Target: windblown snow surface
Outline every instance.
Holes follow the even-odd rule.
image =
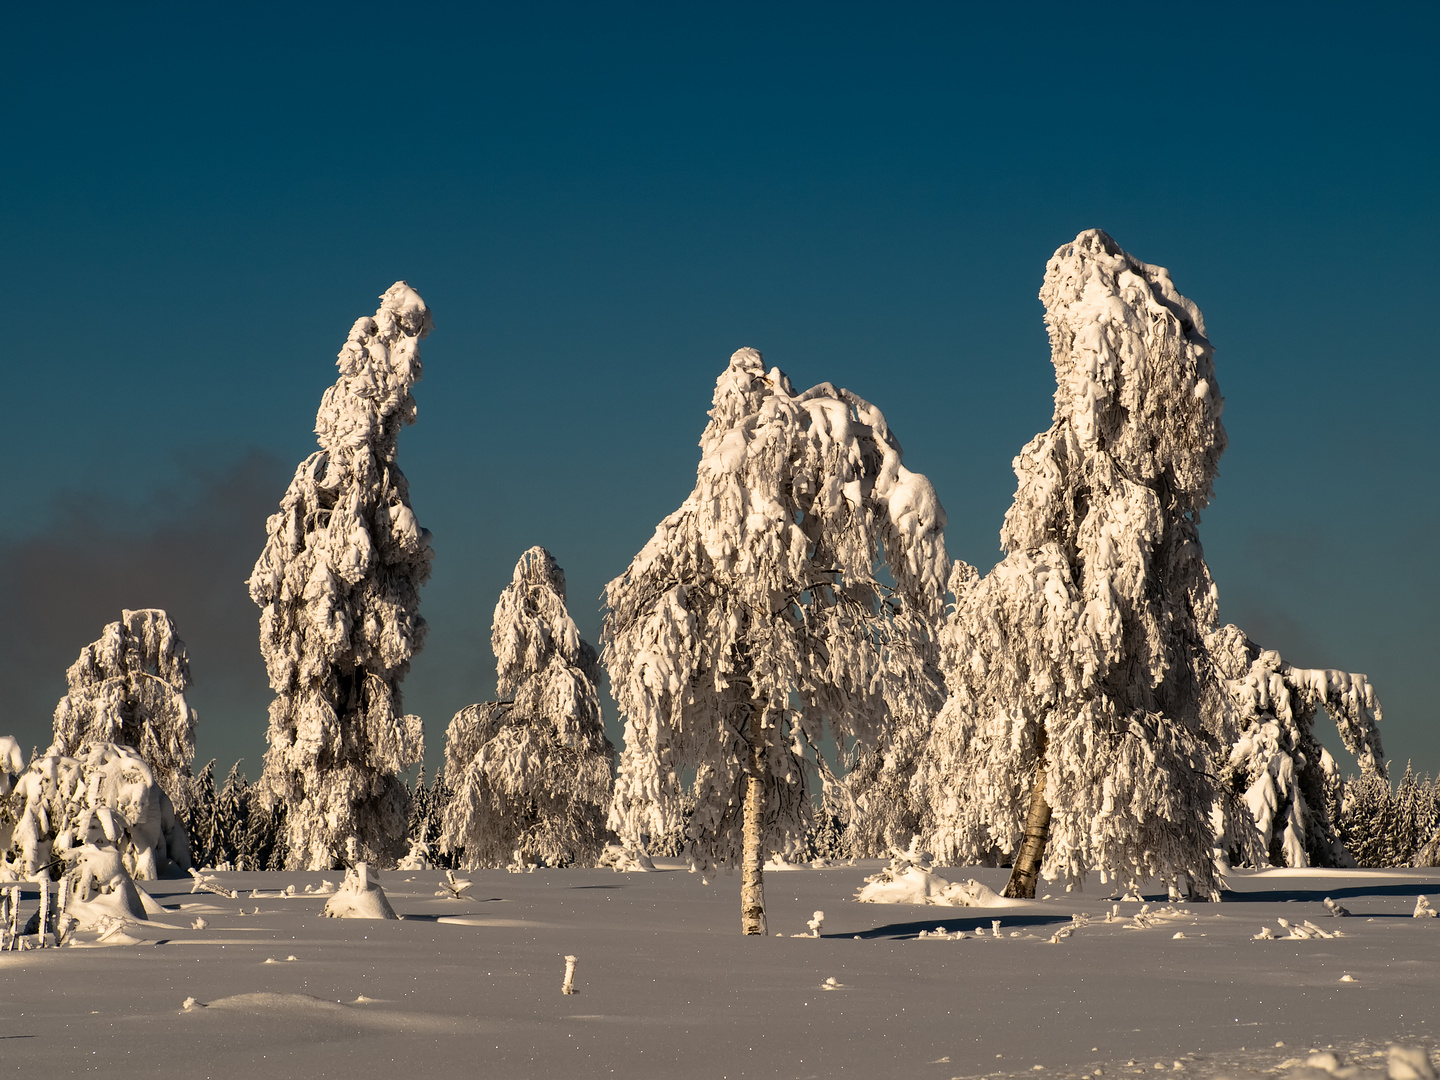
[[[96,947],[0,952],[0,1055],[6,1076],[311,1077],[367,1075],[542,1077],[1117,1077],[1164,1072],[1201,1076],[1423,1076],[1388,1057],[1391,1042],[1435,1054],[1440,1015],[1440,919],[1413,917],[1420,895],[1440,904],[1440,870],[1233,872],[1223,903],[1171,903],[1160,889],[1128,901],[1101,889],[997,908],[858,903],[853,897],[880,862],[767,875],[770,938],[739,935],[736,877],[703,878],[661,858],[652,874],[600,870],[476,871],[461,898],[444,898],[441,870],[388,871],[378,877],[400,920],[328,920],[320,914],[340,874],[216,873],[212,880],[238,896],[191,890],[191,880],[141,883],[162,908]],[[939,873],[1001,890],[1005,870],[962,868]],[[575,996],[561,994],[566,955],[576,956]],[[35,885],[23,887],[21,922],[39,905]],[[806,926],[818,910],[826,913],[817,939]],[[1332,935],[1289,938],[1290,927]],[[1352,914],[1332,916],[1325,898]]]

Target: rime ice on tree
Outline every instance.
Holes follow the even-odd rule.
[[[1238,735],[1218,776],[1242,799],[1249,816],[1222,819],[1221,847],[1247,851],[1257,840],[1261,854],[1273,864],[1293,867],[1353,865],[1337,833],[1336,822],[1345,791],[1335,759],[1314,737],[1315,712],[1322,707],[1334,721],[1347,750],[1358,759],[1363,777],[1385,778],[1385,767],[1377,724],[1382,716],[1379,700],[1365,676],[1335,670],[1294,668],[1272,650],[1263,650],[1236,627],[1226,625],[1210,635],[1211,652],[1235,703]],[[1254,828],[1254,839],[1239,833]]]
[[[852,393],[824,383],[798,395],[778,368],[766,373],[759,352],[741,348],[718,379],[694,491],[606,591],[605,663],[625,722],[625,744],[609,823],[629,844],[684,829],[689,854],[703,865],[742,861],[742,929],[748,934],[765,932],[760,868],[767,851],[796,852],[810,814],[807,760],[828,727],[838,742],[875,743],[889,722],[892,702],[917,696],[931,645],[930,620],[941,610],[945,567],[942,512],[928,479],[907,469],[880,410]],[[682,822],[682,773],[694,769],[694,808]],[[892,590],[875,579],[882,559],[896,585]]]
[[[172,805],[183,811],[187,805],[197,717],[183,695],[191,683],[187,651],[167,613],[161,609],[123,610],[121,619],[104,627],[100,639],[85,647],[67,673],[68,692],[54,710],[54,741],[48,754],[77,758],[95,743],[117,743],[131,746],[150,767]]]
[[[942,634],[942,662],[950,692],[917,777],[934,815],[923,842],[945,861],[976,862],[1015,852],[1017,869],[1006,895],[1032,895],[1042,849],[1045,875],[1077,882],[1092,868],[1127,880],[1158,876],[1177,887],[1186,876],[1205,893],[1213,890],[1209,817],[1215,790],[1207,774],[1211,749],[1225,727],[1228,701],[1205,651],[1205,633],[1217,623],[1216,594],[1199,544],[1198,525],[1226,442],[1210,347],[1198,308],[1174,289],[1166,270],[1134,260],[1101,231],[1087,231],[1049,260],[1042,292],[1057,378],[1053,427],[1031,440],[1014,462],[1018,488],[1001,533],[1007,557],[983,578],[959,563],[951,584],[957,604]]]
[[[550,863],[594,864],[604,845],[605,813],[610,799],[613,748],[605,736],[596,688],[598,668],[595,650],[581,638],[565,606],[565,575],[548,550],[534,546],[522,555],[495,609],[492,635],[501,701],[469,706],[456,715],[447,731],[445,779],[452,792],[446,805],[441,846],[444,851],[463,849],[464,868],[504,865],[518,852],[523,859],[538,858]]]
[[[418,344],[433,326],[422,297],[402,281],[387,289],[375,316],[358,319],[338,357],[339,380],[325,392],[315,423],[321,449],[301,463],[277,513],[266,522],[269,539],[249,581],[252,598],[261,609],[261,646],[274,692],[262,785],[286,806],[290,868],[330,868],[353,837],[359,858],[382,863],[398,856],[406,828],[408,793],[396,774],[424,755],[420,717],[403,714],[399,684],[424,639],[425,624],[418,614],[418,588],[428,577],[432,555],[428,531],[420,528],[408,503],[408,483],[395,462],[399,430],[417,414],[411,389],[422,374]]]

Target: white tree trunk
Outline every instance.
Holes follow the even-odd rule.
[[[767,932],[764,904],[763,881],[764,852],[763,847],[765,800],[764,769],[765,764],[764,747],[763,710],[751,703],[748,729],[751,751],[750,769],[747,777],[743,808],[743,840],[741,898],[743,934],[747,936],[765,936]]]
[[[1007,898],[1034,899],[1037,879],[1047,843],[1052,810],[1044,796],[1046,780],[1045,736],[1042,728],[1033,786],[1021,847],[1014,860],[1012,872],[1003,894]]]

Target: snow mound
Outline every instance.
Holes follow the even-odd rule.
[[[611,868],[618,872],[652,872],[656,869],[650,857],[641,849],[627,848],[620,844],[609,843],[601,855],[598,866]]]
[[[857,901],[869,903],[908,904],[987,908],[1019,906],[1025,902],[1003,897],[975,879],[968,879],[962,882],[952,882],[933,871],[928,855],[915,853],[912,848],[911,852],[894,854],[889,865],[876,874],[866,878],[866,883],[856,894]]]
[[[365,862],[361,862],[348,872],[342,885],[328,900],[322,913],[325,917],[348,919],[398,919],[383,890]]]

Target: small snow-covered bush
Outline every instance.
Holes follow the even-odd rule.
[[[168,613],[159,609],[123,610],[121,620],[105,626],[99,639],[84,648],[67,673],[68,691],[55,708],[52,754],[74,757],[98,742],[130,745],[147,764],[175,807],[186,808],[197,718],[184,695],[191,683],[187,652]]]
[[[421,718],[404,714],[399,686],[424,638],[426,626],[418,614],[419,587],[429,576],[432,553],[428,531],[420,528],[408,502],[408,482],[396,463],[400,428],[415,420],[416,406],[410,390],[422,374],[418,343],[433,327],[423,299],[403,281],[387,290],[375,315],[357,320],[338,356],[339,380],[324,393],[315,424],[321,449],[300,464],[276,514],[267,521],[268,541],[248,582],[252,598],[261,609],[261,647],[274,693],[262,784],[268,801],[279,800],[287,807],[286,840],[289,868],[329,869],[343,858],[348,840],[355,839],[361,859],[392,864],[403,852],[410,797],[398,774],[424,756]]]
[[[59,879],[65,853],[89,843],[108,843],[116,848],[130,876],[152,880],[173,867],[189,866],[188,842],[170,801],[148,765],[132,747],[110,743],[94,743],[78,758],[50,753],[35,757],[16,780],[7,800],[12,824],[0,855],[0,875],[31,880],[44,876]]]
[[[564,573],[547,550],[535,546],[522,555],[495,609],[491,641],[497,660],[499,692],[506,700],[469,706],[454,717],[447,732],[444,780],[451,790],[444,808],[441,850],[459,853],[463,868],[506,865],[514,858],[560,864],[595,865],[604,844],[614,750],[604,733],[596,687],[598,671],[595,651],[580,635],[566,608]]]

